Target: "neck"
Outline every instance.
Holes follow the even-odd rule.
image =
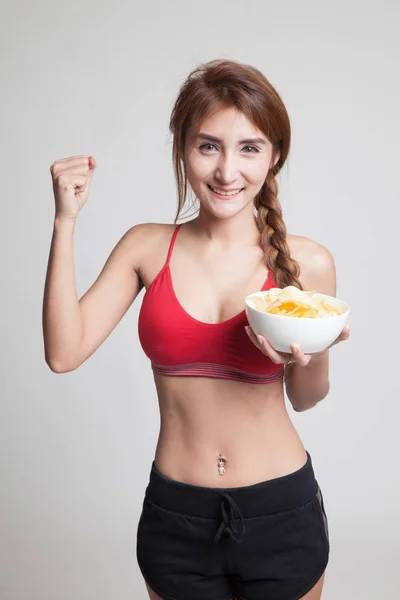
[[[217,244],[222,243],[224,247],[247,244],[250,245],[256,245],[258,241],[259,232],[254,215],[236,215],[231,218],[222,219],[206,213],[200,209],[199,215],[192,220],[192,224],[198,234],[203,236],[206,240]]]

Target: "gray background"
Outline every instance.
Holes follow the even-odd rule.
[[[0,591],[1,600],[140,600],[148,597],[135,558],[136,529],[159,428],[158,406],[150,366],[137,340],[137,318],[143,291],[114,332],[93,356],[74,373],[56,375],[45,365],[41,327],[41,308],[54,211],[49,167],[55,160],[77,154],[93,154],[98,164],[88,202],[79,217],[74,238],[78,292],[80,297],[93,282],[119,237],[136,222],[172,222],[176,205],[168,119],[181,82],[198,63],[222,57],[252,64],[264,72],[283,97],[292,121],[293,141],[289,162],[278,179],[288,231],[313,238],[329,248],[337,263],[338,296],[352,304],[352,339],[331,350],[332,387],[328,397],[311,411],[290,414],[313,460],[329,517],[332,547],[323,600],[365,600],[396,596],[400,587],[400,531],[398,347],[398,255],[397,224],[399,137],[399,4],[394,1],[279,2],[266,0],[191,3],[187,0],[152,2],[37,1],[2,4],[0,21],[1,73],[0,109],[1,139],[1,284],[2,337],[0,427]],[[377,306],[379,292],[386,304]]]

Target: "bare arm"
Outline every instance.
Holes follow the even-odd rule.
[[[329,375],[329,349],[313,356],[307,365],[303,366],[293,363],[289,366],[290,371],[286,379],[286,393],[295,411],[303,411],[313,407],[328,394],[330,388]],[[314,290],[330,296],[336,296],[336,272],[334,260],[327,249],[313,241],[301,237],[292,252],[295,259],[299,262],[301,270],[300,279],[305,290]]]
[[[250,326],[245,329],[254,344],[276,364],[285,364],[285,384],[287,396],[295,411],[299,412],[312,408],[328,394],[330,388],[329,377],[329,348],[350,337],[350,327],[346,325],[336,340],[324,351],[310,355],[304,355],[300,347],[291,346],[292,353],[284,353],[276,351],[262,334],[257,336]],[[297,236],[291,236],[290,241],[291,254],[300,265],[300,280],[304,290],[313,290],[334,297],[336,293],[336,272],[334,260],[327,249],[311,240]],[[294,358],[294,362],[287,362]]]
[[[64,373],[78,368],[102,344],[124,315],[142,287],[138,272],[140,261],[151,224],[136,225],[127,231],[112,251],[96,281],[79,300],[76,287],[73,252],[73,237],[75,220],[67,217],[55,219],[45,286],[43,306],[43,326],[45,361],[55,373]]]

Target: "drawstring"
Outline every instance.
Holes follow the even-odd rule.
[[[220,490],[216,490],[222,497],[221,503],[222,521],[214,538],[214,544],[218,543],[223,533],[226,532],[236,543],[240,543],[242,540],[237,535],[237,529],[235,523],[234,511],[236,510],[240,519],[242,528],[242,536],[245,532],[245,526],[243,517],[238,506],[231,496],[226,492]],[[225,501],[227,501],[229,514],[228,513],[225,506]]]

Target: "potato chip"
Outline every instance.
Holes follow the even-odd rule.
[[[339,308],[331,304],[326,296],[315,291],[305,291],[301,290],[295,286],[287,286],[284,288],[272,288],[266,292],[263,297],[255,297],[251,298],[252,305],[257,309],[268,313],[299,318],[323,318],[342,314]]]
[[[265,310],[267,305],[266,304],[265,298],[256,296],[252,298],[251,298],[250,302],[253,307],[259,310]]]

